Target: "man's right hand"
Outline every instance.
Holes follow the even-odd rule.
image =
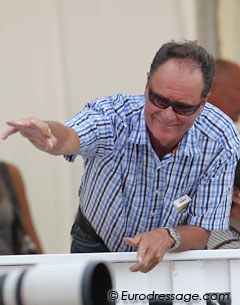
[[[61,123],[54,121],[43,121],[37,118],[28,118],[15,121],[10,121],[6,122],[11,128],[6,131],[2,136],[3,140],[8,138],[9,136],[18,132],[24,137],[28,139],[34,146],[41,150],[53,155],[64,155],[72,154],[76,153],[79,149],[80,145],[80,140],[77,133],[73,129],[66,126]]]
[[[48,123],[36,118],[26,118],[28,119],[23,119],[15,121],[7,121],[6,124],[12,127],[2,134],[2,139],[6,139],[10,136],[18,132],[24,137],[28,139],[31,143],[39,149],[44,151],[48,151],[51,152],[51,151],[54,147],[56,145],[57,141],[56,137],[52,134],[50,127]]]

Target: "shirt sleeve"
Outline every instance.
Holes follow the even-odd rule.
[[[91,102],[86,105],[82,111],[81,111],[68,121],[64,125],[73,129],[78,135],[80,139],[80,145],[79,149],[77,153],[73,155],[68,155],[64,156],[67,160],[73,162],[77,155],[81,155],[86,158],[97,157],[102,157],[109,153],[113,150],[114,140],[114,113],[109,113],[106,108],[106,104],[103,104],[102,109],[99,105],[97,108],[97,102]]]
[[[235,169],[237,161],[237,153],[232,151],[230,152],[223,151],[221,155],[220,153],[211,164],[200,180],[197,191],[188,210],[189,215],[188,224],[200,226],[208,230],[226,230],[229,226],[229,220],[232,201],[233,181],[234,181]]]

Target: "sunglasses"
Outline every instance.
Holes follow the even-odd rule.
[[[151,103],[155,106],[161,109],[165,109],[171,106],[174,112],[179,115],[188,116],[193,115],[200,107],[204,101],[205,99],[205,97],[201,99],[200,103],[196,105],[188,105],[184,103],[178,102],[173,102],[169,100],[170,99],[164,97],[159,94],[154,93],[149,87],[148,96],[148,97]]]

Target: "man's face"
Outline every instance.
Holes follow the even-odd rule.
[[[171,59],[159,67],[147,84],[145,89],[146,103],[145,112],[146,122],[152,144],[155,149],[162,148],[166,151],[170,151],[182,138],[186,131],[190,129],[194,122],[197,115],[201,113],[206,102],[204,101],[194,114],[187,116],[175,113],[172,105],[164,109],[161,109],[154,105],[149,99],[149,89],[153,92],[175,103],[175,104],[196,106],[200,104],[201,100],[201,93],[203,89],[203,77],[200,69],[191,67],[193,65],[175,59]]]

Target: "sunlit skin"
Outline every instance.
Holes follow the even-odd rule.
[[[175,102],[183,102],[190,105],[198,105],[201,99],[201,93],[203,89],[203,77],[200,69],[192,66],[191,64],[182,62],[175,59],[171,59],[160,66],[146,85],[145,89],[146,103],[145,112],[146,122],[152,144],[154,149],[160,158],[161,158],[175,147],[183,137],[187,130],[189,130],[194,123],[197,116],[203,111],[206,101],[201,105],[197,112],[189,116],[185,116],[176,114],[171,107],[164,109],[160,109],[151,103],[148,98],[148,85],[154,93],[159,94]]]

